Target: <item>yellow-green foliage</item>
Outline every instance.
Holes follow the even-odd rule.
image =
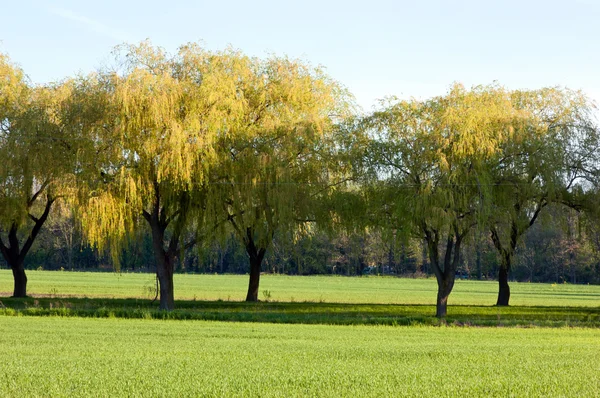
[[[320,70],[296,60],[274,57],[266,60],[253,59],[249,61],[249,72],[239,82],[240,99],[243,103],[243,113],[231,119],[229,134],[220,135],[215,147],[218,160],[211,187],[213,194],[213,211],[233,216],[234,226],[239,234],[246,237],[248,230],[261,247],[267,247],[274,231],[278,229],[298,229],[298,220],[314,219],[315,212],[314,203],[315,196],[324,191],[335,173],[330,167],[329,150],[333,129],[333,116],[344,117],[347,108],[348,100],[343,90]]]
[[[596,149],[599,141],[598,132],[591,116],[592,104],[582,93],[558,88],[545,88],[539,90],[515,91],[510,94],[513,107],[526,115],[522,122],[516,125],[511,139],[500,143],[498,154],[488,160],[488,168],[493,185],[488,199],[491,204],[490,221],[503,247],[508,247],[515,231],[518,237],[527,230],[541,209],[550,203],[555,202],[577,206],[578,200],[573,193],[582,181],[595,177],[590,172],[597,167],[598,157]]]
[[[33,86],[25,78],[22,71],[11,64],[6,56],[0,54],[0,159],[0,223],[6,226],[15,224],[19,226],[27,221],[29,212],[38,200],[45,200],[47,194],[53,197],[68,195],[72,193],[74,173],[74,164],[78,142],[68,127],[68,115],[71,110],[68,105],[71,92],[71,85],[69,81],[43,86]]]
[[[89,240],[102,250],[108,242],[115,261],[124,238],[133,231],[143,212],[148,211],[157,203],[174,214],[178,212],[177,206],[182,194],[201,191],[204,187],[209,166],[214,160],[213,140],[228,129],[228,119],[238,104],[236,85],[239,75],[236,71],[245,63],[246,58],[233,51],[211,53],[193,45],[182,47],[176,56],[171,56],[145,42],[136,46],[127,46],[117,50],[117,59],[121,62],[122,70],[104,71],[87,79],[91,84],[82,85],[80,89],[92,91],[96,95],[81,95],[81,101],[95,101],[101,104],[99,115],[92,114],[93,123],[89,123],[87,131],[88,139],[94,143],[90,153],[96,157],[96,161],[88,164],[89,174],[80,194],[82,224]]]
[[[23,72],[21,69],[12,64],[8,56],[4,54],[0,53],[0,108],[3,117],[7,117],[10,113],[20,106],[22,98],[27,94],[28,89]]]
[[[523,189],[548,191],[551,186],[564,186],[564,181],[568,176],[567,157],[578,152],[573,145],[589,145],[590,134],[580,137],[585,126],[590,127],[589,102],[581,93],[552,88],[530,91],[509,91],[500,86],[478,86],[468,90],[460,85],[454,85],[446,95],[427,100],[396,101],[370,118],[369,125],[375,132],[371,146],[371,152],[377,175],[386,183],[387,194],[378,188],[373,190],[373,195],[385,197],[396,203],[391,208],[396,218],[420,228],[423,222],[439,229],[454,223],[473,223],[473,217],[481,222],[497,209],[497,201],[508,203],[515,193],[502,185],[522,185]],[[591,158],[583,158],[579,161],[592,162]],[[500,182],[498,175],[506,177]]]
[[[82,120],[90,147],[82,173],[80,193],[80,215],[87,238],[101,249],[110,248],[116,260],[125,238],[133,233],[144,211],[150,213],[157,204],[172,216],[180,217],[180,221],[202,227],[206,219],[222,220],[225,213],[234,214],[244,229],[250,225],[258,234],[269,235],[275,226],[290,223],[301,202],[306,207],[309,192],[329,177],[323,168],[324,157],[319,153],[332,126],[332,115],[342,116],[347,109],[345,92],[318,69],[295,60],[274,57],[264,60],[249,57],[232,49],[216,52],[206,51],[196,44],[184,45],[173,57],[146,42],[136,46],[125,46],[116,50],[119,70],[108,70],[80,80],[77,85],[79,106],[87,116]],[[183,215],[180,206],[182,195],[192,200],[196,212]]]

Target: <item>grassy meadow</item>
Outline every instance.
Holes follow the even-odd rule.
[[[226,275],[175,275],[176,311],[158,311],[158,303],[152,303],[154,280],[151,274],[131,274],[29,271],[29,298],[11,299],[12,274],[2,269],[0,279],[0,396],[248,396],[307,396],[340,397],[346,396],[499,397],[513,396],[588,397],[600,396],[600,286],[512,283],[512,305],[502,308],[494,306],[497,285],[493,282],[457,281],[445,323],[435,318],[436,280],[383,277],[299,277],[264,275],[261,279],[261,303],[243,303],[248,276]]]
[[[437,288],[435,279],[414,279],[370,276],[366,277],[262,275],[259,299],[274,302],[314,302],[329,303],[430,305],[435,303]],[[34,296],[108,298],[136,298],[145,299],[154,297],[155,279],[153,274],[139,273],[107,273],[40,271],[28,271],[28,294]],[[511,306],[543,306],[600,307],[600,286],[585,285],[522,283],[512,282],[511,287]],[[248,275],[209,275],[175,274],[175,300],[222,301],[241,301],[245,298],[248,282]],[[487,306],[495,304],[497,293],[497,281],[473,281],[457,280],[449,301],[449,305],[464,305]],[[13,287],[12,273],[8,270],[0,270],[0,296],[11,296]]]
[[[434,397],[469,396],[504,397],[510,396],[579,397],[598,396],[600,389],[600,329],[416,327],[295,325],[193,321],[64,318],[54,317],[2,317],[0,324],[1,345],[0,356],[0,396],[245,396],[249,397],[312,396],[335,397],[425,396]]]

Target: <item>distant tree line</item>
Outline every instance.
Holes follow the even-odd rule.
[[[195,44],[183,45],[174,56],[145,42],[116,48],[114,65],[94,73],[36,86],[3,54],[0,58],[0,249],[3,261],[14,273],[14,297],[26,297],[27,269],[112,270],[156,273],[160,288],[160,309],[174,309],[174,272],[249,273],[247,301],[257,301],[261,272],[298,274],[435,276],[438,282],[437,317],[444,317],[455,278],[498,279],[498,305],[509,305],[509,279],[536,282],[600,283],[599,176],[600,137],[592,103],[582,93],[566,89],[508,90],[496,84],[467,89],[456,83],[445,95],[425,100],[386,99],[370,114],[359,113],[350,93],[322,71],[304,62],[283,57],[251,58],[235,50],[208,51]]]

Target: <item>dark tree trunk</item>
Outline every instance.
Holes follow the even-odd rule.
[[[441,272],[436,272],[436,277],[438,285],[438,289],[436,305],[436,317],[441,318],[445,318],[447,313],[447,305],[449,296],[454,286],[456,270],[458,265],[459,250],[460,248],[460,242],[457,242],[453,245],[448,244],[446,255],[444,261],[444,270],[440,270]],[[456,260],[450,260],[450,255],[447,253],[452,253],[452,246],[454,246],[454,251],[453,256]],[[432,261],[432,266],[435,266]]]
[[[11,267],[14,279],[14,284],[13,297],[18,298],[23,298],[27,296],[27,278],[23,264],[18,262],[18,259],[14,262],[9,264]]]
[[[244,240],[246,251],[249,257],[250,273],[249,284],[246,299],[247,302],[258,302],[258,295],[262,262],[266,252],[266,248],[257,246],[255,242],[253,232],[251,228],[247,228]]]
[[[156,271],[159,284],[160,309],[170,311],[174,309],[174,293],[173,278],[175,258],[175,253],[168,249],[164,250],[164,237],[165,229],[158,221],[151,217],[150,225],[152,230],[153,244],[153,250],[157,266]]]
[[[438,232],[425,229],[426,235],[427,248],[429,253],[430,263],[435,273],[438,286],[436,305],[436,317],[440,318],[445,318],[447,314],[447,305],[449,296],[454,286],[456,270],[460,260],[460,250],[462,239],[465,234],[458,234],[455,230],[455,234],[448,235],[444,257],[442,260],[438,252],[439,240]]]
[[[499,269],[498,278],[499,288],[496,306],[508,306],[510,298],[510,288],[508,282],[508,277],[511,267],[512,260],[514,252],[515,252],[519,235],[516,224],[513,221],[511,232],[511,240],[508,247],[504,247],[496,230],[492,227],[492,240],[501,257],[501,261]]]
[[[453,288],[455,278],[454,273],[445,278],[438,279],[438,289],[436,305],[436,318],[445,318],[447,314],[447,304],[449,296]]]
[[[5,245],[0,237],[0,251],[5,260],[12,270],[14,281],[13,297],[22,298],[27,297],[27,278],[24,267],[24,261],[35,240],[46,220],[48,216],[55,199],[48,195],[46,201],[45,209],[42,215],[38,218],[29,213],[29,216],[34,223],[32,230],[20,249],[18,234],[19,225],[15,222],[13,222],[8,234],[8,242],[9,246]],[[29,207],[31,207],[41,191],[40,189],[29,202]]]
[[[10,267],[12,271],[14,284],[13,295],[12,297],[19,298],[23,298],[27,297],[27,279],[23,263],[20,259],[20,252],[18,246],[18,242],[16,234],[16,227],[13,227],[9,233],[9,241],[11,242],[11,246],[7,248],[2,246],[2,253],[6,262]]]
[[[169,214],[167,209],[161,203],[161,196],[159,182],[153,181],[155,200],[150,211],[143,210],[142,214],[151,228],[153,252],[156,260],[156,273],[159,284],[160,306],[160,310],[170,311],[175,308],[174,297],[174,287],[173,278],[176,261],[180,252],[180,248],[184,250],[195,245],[195,240],[191,241],[187,244],[182,244],[181,240],[181,236],[187,216],[187,202],[189,199],[186,194],[182,194],[177,211],[173,211]],[[173,225],[170,238],[166,240],[166,232],[169,225]]]
[[[246,298],[247,302],[258,302],[258,294],[259,288],[262,259],[257,256],[250,256],[249,262],[250,264],[250,274],[248,290]]]
[[[499,286],[498,296],[496,306],[508,306],[510,298],[510,288],[508,282],[508,276],[511,269],[512,261],[514,255],[516,251],[517,245],[520,238],[536,221],[541,211],[548,203],[543,196],[539,202],[528,223],[524,226],[519,227],[515,219],[511,220],[510,240],[507,245],[503,245],[498,232],[495,227],[490,228],[493,243],[501,257],[501,263],[498,276]],[[520,201],[514,204],[515,214],[520,214],[523,205]]]
[[[157,274],[159,281],[160,305],[161,310],[171,311],[175,308],[174,299],[173,271],[173,266],[166,261],[164,261],[162,266],[160,265],[157,266]]]
[[[509,268],[501,264],[499,271],[499,276],[498,280],[499,282],[499,291],[496,306],[508,306],[510,298],[510,287],[508,283]]]

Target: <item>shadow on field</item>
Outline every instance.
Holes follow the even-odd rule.
[[[159,311],[157,303],[153,303],[149,300],[134,299],[81,298],[65,297],[32,297],[24,299],[0,298],[0,315],[13,316],[57,316],[76,317],[189,320],[207,320],[241,322],[255,322],[305,324],[368,325],[437,325],[448,324],[458,326],[498,326],[553,327],[574,326],[600,328],[600,307],[536,307],[514,306],[509,307],[450,305],[446,321],[441,321],[434,317],[435,309],[434,305],[405,305],[295,302],[265,302],[251,303],[232,301],[176,301],[176,310],[171,312]]]

